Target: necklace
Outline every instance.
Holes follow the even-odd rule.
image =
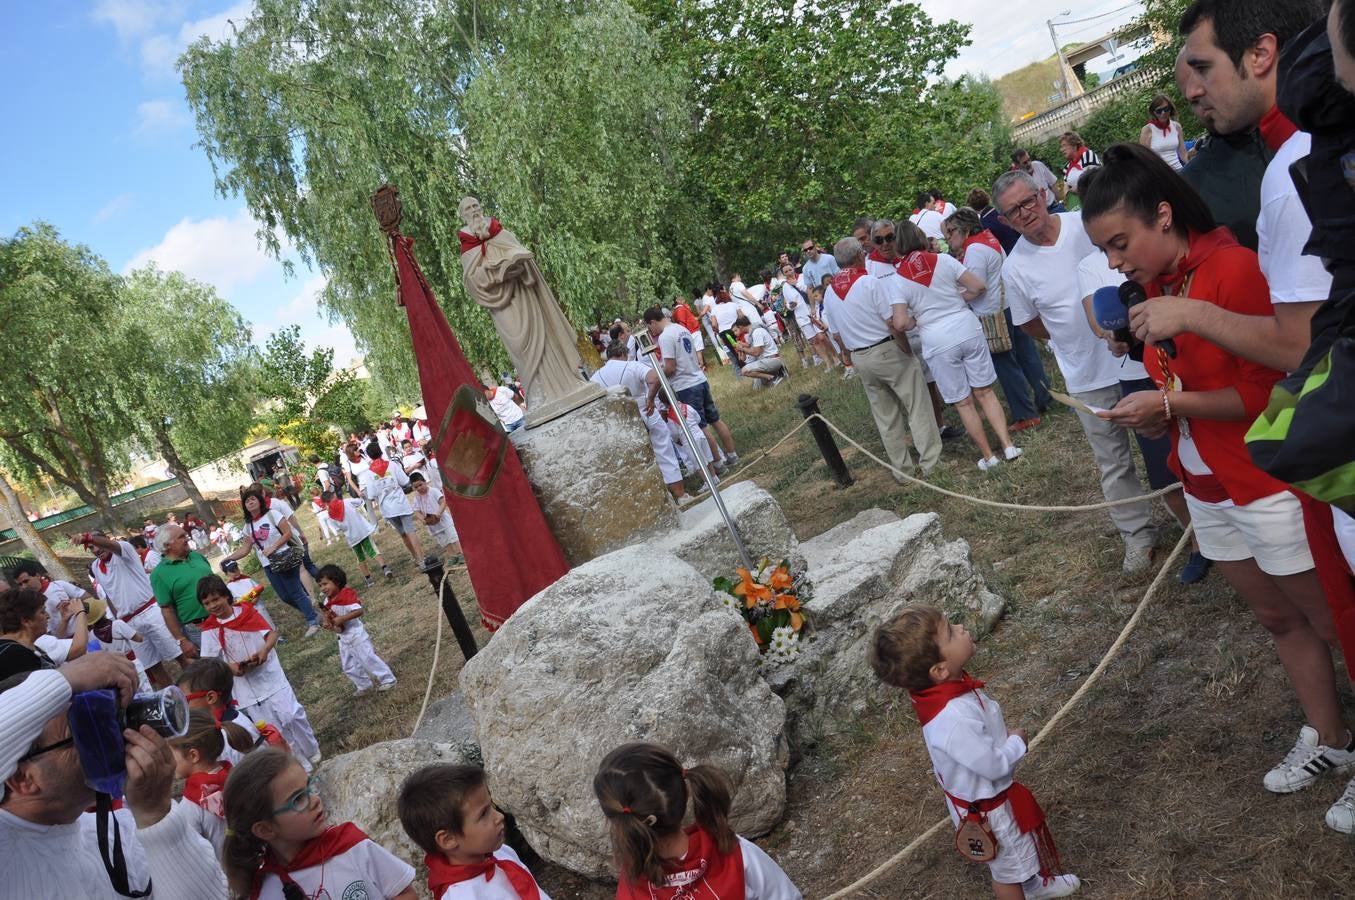
[[[1179,393],[1183,391],[1183,385],[1179,377],[1171,373],[1170,358],[1162,346],[1157,344],[1156,349],[1158,362],[1163,374],[1164,382],[1164,392],[1169,395],[1173,391]],[[1178,416],[1177,420],[1180,437],[1186,440],[1191,440],[1190,422],[1187,418]],[[1185,277],[1175,293],[1176,297],[1188,297],[1190,287],[1193,281],[1193,272]]]

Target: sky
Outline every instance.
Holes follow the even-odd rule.
[[[230,34],[230,20],[246,18],[253,0],[52,0],[42,3],[0,0],[0,76],[6,86],[0,111],[11,138],[0,143],[0,170],[8,176],[0,206],[0,235],[40,219],[52,223],[67,240],[87,245],[122,273],[151,261],[212,285],[250,321],[256,343],[278,328],[297,323],[308,345],[333,347],[337,366],[345,366],[358,356],[348,328],[321,318],[315,298],[325,278],[297,261],[293,277],[262,249],[255,235],[259,227],[240,197],[218,197],[207,156],[195,144],[197,135],[174,64],[182,49],[202,34],[219,40]],[[948,75],[984,72],[995,77],[1053,53],[1045,19],[1081,19],[1125,6],[1124,0],[1073,4],[1065,0],[921,0],[925,10],[936,19],[954,18],[972,24],[972,43],[949,68]],[[1060,44],[1085,41],[1138,14],[1137,3],[1104,18],[1058,26]]]

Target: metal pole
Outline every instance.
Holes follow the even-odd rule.
[[[1067,101],[1072,99],[1072,89],[1068,77],[1068,67],[1062,50],[1057,39],[1053,19],[1048,19],[1047,24],[1052,42],[1054,46],[1059,67],[1061,80],[1063,85],[1063,100]],[[1059,15],[1069,15],[1072,10],[1065,10]]]
[[[835,479],[843,487],[850,487],[854,482],[832,434],[818,415],[818,398],[812,395],[800,394],[796,404],[805,419],[809,420],[808,427],[814,438],[819,450]]]
[[[723,519],[745,568],[752,572],[755,568],[739,533],[737,526],[724,503],[713,473],[708,469],[704,456],[684,416],[680,414],[681,404],[671,386],[664,371],[657,358],[657,347],[645,329],[636,333],[638,352],[647,358],[656,375],[670,407],[674,412],[679,425],[696,461],[716,507]],[[707,440],[703,432],[700,439]]]
[[[468,661],[478,652],[477,642],[463,613],[450,583],[444,581],[444,565],[439,559],[434,563],[425,562],[423,570],[435,592],[441,587],[441,606],[457,640],[464,658]]]

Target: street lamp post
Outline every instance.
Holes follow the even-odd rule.
[[[1055,32],[1055,23],[1052,17],[1051,19],[1046,20],[1052,42],[1055,49],[1060,71],[1060,78],[1063,85],[1063,97],[1065,101],[1072,99],[1072,89],[1068,77],[1068,66]],[[1071,10],[1062,10],[1057,16],[1067,16],[1071,14]]]

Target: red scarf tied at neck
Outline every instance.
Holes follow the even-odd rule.
[[[1162,276],[1149,286],[1149,296],[1159,296],[1173,294],[1185,278],[1219,250],[1236,245],[1238,243],[1229,229],[1224,226],[1219,226],[1208,232],[1204,233],[1193,231],[1189,232],[1187,253],[1181,258],[1174,273],[1168,276]]]
[[[346,505],[344,500],[339,497],[335,497],[328,503],[327,508],[329,514],[332,519],[338,522],[344,521],[346,510]]]
[[[462,230],[457,232],[460,243],[461,253],[464,254],[478,247],[480,248],[480,254],[483,258],[487,251],[487,242],[502,231],[502,226],[496,218],[491,218],[488,230],[488,236],[484,237]]]
[[[962,672],[961,679],[942,682],[921,691],[910,690],[909,695],[919,719],[919,723],[924,726],[939,714],[952,699],[984,687],[984,682],[973,678],[966,672]]]
[[[454,865],[439,854],[426,854],[424,860],[428,873],[428,884],[433,897],[440,897],[445,889],[455,884],[483,876],[486,882],[492,880],[496,868],[502,870],[520,900],[539,900],[540,894],[537,884],[528,870],[516,862],[491,855],[482,863],[471,865]]]
[[[1276,151],[1291,137],[1298,131],[1297,126],[1292,122],[1279,110],[1277,106],[1273,106],[1263,117],[1258,124],[1258,129],[1265,143],[1272,152]]]
[[[925,287],[930,287],[936,270],[937,254],[920,250],[912,252],[895,263],[895,269],[900,275]]]
[[[216,629],[218,633],[218,642],[225,648],[225,631],[229,629],[238,632],[266,632],[273,629],[251,603],[241,602],[236,606],[237,614],[226,622],[219,621],[215,616],[210,616],[200,624],[203,630]]]
[[[385,459],[375,459],[370,461],[369,466],[370,470],[379,478],[384,477],[389,468],[389,461]]]
[[[254,879],[251,891],[251,900],[259,900],[265,874],[276,874],[284,885],[295,884],[290,873],[321,865],[326,861],[342,854],[368,838],[366,834],[350,822],[328,828],[323,834],[307,842],[289,863],[284,864],[273,858],[271,851],[265,851],[264,859]]]
[[[1157,128],[1162,131],[1164,137],[1170,137],[1172,130],[1172,120],[1169,118],[1166,124],[1158,123],[1156,116],[1151,116],[1147,124]]]
[[[1005,257],[1001,244],[995,237],[990,230],[984,229],[977,233],[969,236],[963,242],[962,249],[967,251],[968,247],[974,244],[981,244],[989,247]]]

